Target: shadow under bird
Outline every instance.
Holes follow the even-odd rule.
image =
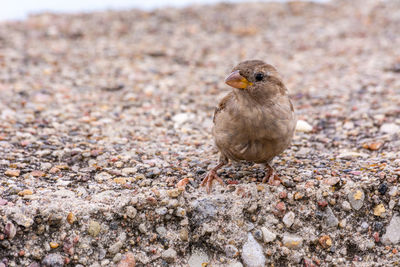
[[[217,171],[231,160],[236,161],[247,161],[266,164],[266,173],[263,182],[274,178],[276,174],[270,164],[274,157],[280,154],[290,145],[296,126],[296,118],[293,106],[289,98],[287,89],[283,83],[280,75],[273,66],[259,60],[250,60],[239,63],[231,72],[224,82],[234,89],[220,101],[214,112],[212,133],[217,147],[220,152],[219,164],[210,171],[203,180],[201,185],[206,187],[207,193],[211,192],[213,179],[223,184],[222,179],[217,175]]]

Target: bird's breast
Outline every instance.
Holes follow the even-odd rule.
[[[294,116],[283,116],[279,114],[282,110],[254,106],[243,110],[237,109],[221,113],[216,122],[213,131],[216,144],[221,152],[229,158],[233,160],[244,160],[256,162],[267,162],[287,148],[293,135],[295,124]]]

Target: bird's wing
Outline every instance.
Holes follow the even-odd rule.
[[[215,107],[213,118],[213,123],[215,124],[216,117],[219,113],[223,111],[227,104],[233,97],[233,93],[232,92],[227,95],[221,100],[216,108]]]

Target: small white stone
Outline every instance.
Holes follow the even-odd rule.
[[[106,172],[102,172],[96,175],[95,176],[95,180],[99,182],[111,179],[112,176],[108,173]]]
[[[52,166],[52,164],[47,162],[43,163],[41,163],[41,169],[45,171],[50,169]]]
[[[173,120],[176,124],[180,125],[188,121],[193,119],[196,116],[192,113],[178,113],[172,117],[172,122]]]
[[[348,121],[344,123],[343,128],[349,130],[354,128],[354,123],[352,121]]]
[[[162,237],[165,237],[167,234],[167,229],[165,227],[161,226],[160,226],[156,228],[156,232]]]
[[[137,210],[133,207],[132,206],[128,206],[126,209],[126,215],[130,218],[132,219],[135,218],[136,214],[137,214]]]
[[[390,195],[388,196],[395,197],[398,193],[398,188],[397,186],[393,186],[388,193]]]
[[[264,243],[268,243],[274,241],[276,238],[276,234],[272,232],[265,227],[261,227],[261,230],[263,234],[263,239]]]
[[[162,258],[169,263],[171,263],[175,261],[177,257],[177,253],[174,249],[170,248],[168,249],[163,252],[162,253]]]
[[[122,170],[122,174],[126,176],[127,175],[129,175],[137,173],[137,168],[123,168]]]
[[[367,158],[368,156],[369,155],[365,153],[361,153],[352,151],[342,151],[338,156],[339,159],[347,159],[349,160],[353,158],[359,158],[359,157],[363,158]]]
[[[400,242],[400,216],[396,215],[394,216],[393,216],[389,224],[386,229],[386,233],[382,236],[382,243],[386,245],[394,244],[392,245],[394,245]]]
[[[380,128],[380,132],[390,134],[400,133],[400,126],[396,125],[398,124],[390,123],[387,123],[383,124]]]
[[[389,202],[389,209],[391,209],[392,210],[396,204],[396,203],[392,198]]]
[[[251,267],[261,267],[265,266],[265,263],[266,259],[264,255],[263,250],[260,244],[255,240],[253,236],[249,232],[247,242],[243,245],[242,256],[242,258],[246,266]]]
[[[291,249],[297,249],[301,247],[302,245],[303,240],[301,237],[289,234],[285,234],[283,237],[282,241],[284,246]]]
[[[348,201],[344,201],[343,200],[342,205],[343,210],[348,211],[352,210],[351,209],[351,206],[349,202]]]
[[[296,127],[296,131],[301,132],[308,132],[312,131],[313,127],[307,122],[303,120],[298,120],[297,123]]]
[[[189,267],[194,267],[203,266],[204,263],[208,263],[209,262],[209,258],[207,254],[201,249],[193,249],[192,254],[189,259],[188,262]]]
[[[284,217],[283,216],[283,221],[284,223],[288,228],[294,223],[295,215],[294,213],[290,211],[291,212],[286,213]]]

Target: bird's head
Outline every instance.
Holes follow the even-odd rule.
[[[248,60],[240,63],[235,67],[225,80],[225,83],[232,87],[233,87],[244,93],[249,93],[250,95],[257,96],[262,95],[266,97],[272,97],[278,94],[286,94],[287,91],[282,81],[278,72],[273,66],[266,63],[260,60]]]

